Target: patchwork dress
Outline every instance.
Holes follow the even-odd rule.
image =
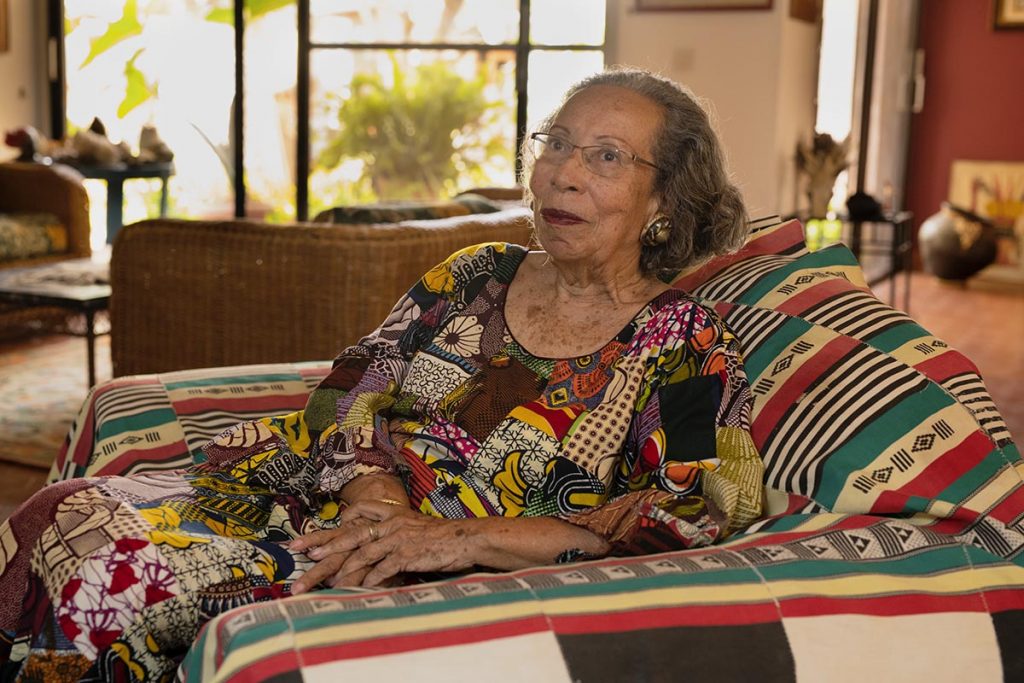
[[[735,339],[715,314],[679,290],[670,290],[647,303],[614,339],[592,354],[567,360],[535,357],[512,337],[504,318],[505,296],[527,250],[495,242],[461,250],[422,277],[375,332],[343,352],[301,412],[236,425],[205,446],[206,461],[179,472],[72,480],[45,487],[0,527],[0,652],[5,680],[159,680],[169,678],[203,623],[234,606],[288,596],[291,583],[313,563],[284,545],[296,536],[338,524],[337,492],[355,477],[378,471],[401,476],[413,505],[425,514],[449,518],[554,516],[597,533],[610,542],[613,554],[640,554],[709,544],[755,519],[760,512],[763,468],[749,432],[751,398]],[[579,560],[583,553],[567,547],[557,561]]]

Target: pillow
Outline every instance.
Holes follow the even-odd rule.
[[[2,213],[0,217],[0,261],[14,260],[67,252],[68,247],[67,231],[56,216],[45,213]]]
[[[1001,534],[1021,516],[1023,493],[1020,484],[1021,458],[974,364],[900,312],[874,298],[852,253],[841,243],[808,253],[799,221],[791,221],[754,233],[740,252],[714,260],[677,280],[675,285],[689,291],[719,312],[739,339],[755,401],[752,418],[753,437],[765,461],[770,514],[825,511],[923,517],[927,520],[978,520],[988,515],[1003,521]]]
[[[471,194],[465,194],[450,200],[426,201],[392,201],[358,205],[333,207],[322,212],[315,217],[314,222],[338,224],[361,224],[394,223],[409,220],[427,220],[482,213],[494,213],[502,208],[482,196]]]

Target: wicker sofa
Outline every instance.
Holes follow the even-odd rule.
[[[45,234],[36,236],[14,235],[17,228],[10,226],[0,233],[0,240],[10,238],[19,244],[0,245],[0,268],[30,265],[57,260],[90,256],[90,239],[89,200],[80,174],[69,166],[59,164],[49,165],[19,162],[0,163],[0,215],[15,218],[26,215],[49,216],[45,223],[31,227]],[[13,252],[15,256],[3,257]],[[25,242],[32,242],[27,248]]]
[[[458,248],[485,241],[529,242],[531,231],[528,210],[521,208],[431,220],[413,220],[384,224],[300,224],[278,225],[246,221],[209,222],[174,219],[153,219],[124,227],[113,245],[111,264],[111,351],[114,376],[229,365],[330,359],[342,348],[374,329],[418,276]]]
[[[536,568],[502,574],[471,574],[441,582],[366,592],[327,590],[234,609],[208,623],[186,656],[179,674],[185,681],[362,680],[438,675],[459,680],[476,680],[483,661],[492,680],[713,680],[717,681],[1024,680],[1024,487],[1024,463],[972,363],[907,317],[874,298],[852,253],[840,245],[808,253],[795,221],[757,232],[741,253],[711,263],[677,283],[715,308],[738,334],[755,398],[752,433],[766,464],[765,518],[716,547]],[[309,391],[329,368],[328,353],[318,361],[172,372],[119,378],[94,387],[51,473],[51,480],[177,468],[202,458],[203,442],[233,422],[301,408]],[[209,261],[207,279],[228,278],[219,262]],[[248,259],[276,253],[268,247]]]

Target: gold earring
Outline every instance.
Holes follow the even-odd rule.
[[[659,216],[646,226],[641,235],[641,242],[644,246],[655,247],[667,242],[671,232],[671,222],[666,216]]]

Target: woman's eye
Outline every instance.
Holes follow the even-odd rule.
[[[614,148],[602,148],[599,153],[599,159],[604,163],[612,164],[620,162],[620,155],[618,150]]]
[[[548,145],[553,151],[560,152],[564,151],[566,148],[566,144],[563,140],[556,138],[550,138]]]

